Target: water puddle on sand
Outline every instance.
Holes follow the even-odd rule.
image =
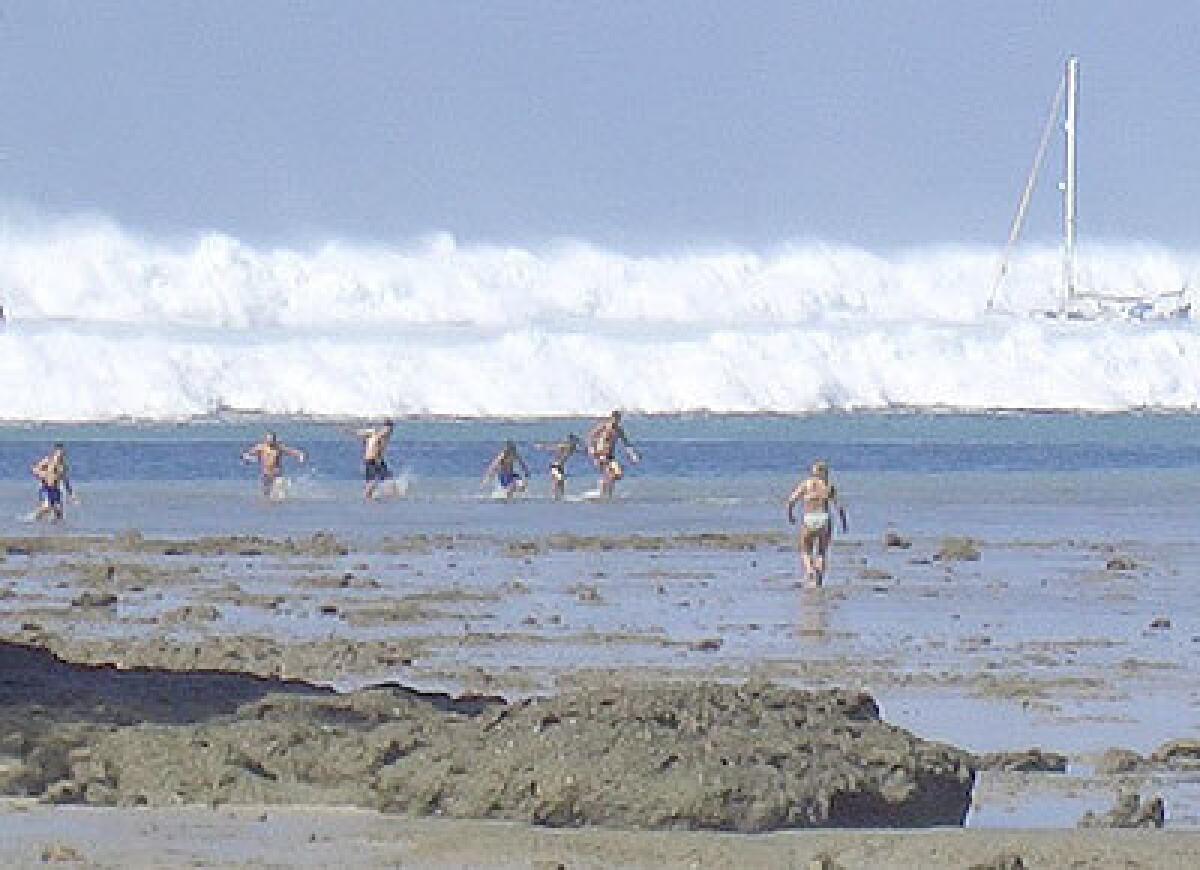
[[[1111,809],[1121,793],[1136,793],[1147,799],[1155,795],[1163,797],[1166,808],[1166,826],[1175,829],[1196,827],[1200,821],[1200,780],[1195,774],[1163,773],[1115,778],[1051,773],[1002,773],[984,772],[977,780],[966,825],[973,828],[1071,828],[1088,812],[1100,815]]]

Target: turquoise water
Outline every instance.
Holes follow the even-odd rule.
[[[780,528],[781,503],[802,471],[816,457],[828,460],[851,513],[855,534],[877,535],[890,523],[927,534],[950,528],[1008,537],[1130,534],[1165,540],[1190,535],[1200,478],[1200,416],[1133,414],[1102,416],[1069,414],[833,414],[808,417],[632,417],[626,427],[644,457],[618,488],[617,505],[549,503],[548,455],[531,444],[586,431],[591,420],[408,420],[400,422],[390,458],[404,485],[403,498],[365,506],[359,497],[360,449],[345,425],[310,420],[238,418],[165,425],[12,426],[0,428],[0,512],[18,532],[37,495],[28,468],[55,439],[67,442],[81,505],[69,513],[66,532],[102,532],[135,527],[151,533],[186,534],[246,531],[273,533],[328,529],[349,534],[476,529],[505,532],[590,529],[610,532]],[[240,452],[269,428],[310,455],[307,465],[290,464],[288,503],[265,506],[257,496],[256,469],[240,461]],[[516,439],[534,472],[528,495],[515,505],[495,505],[478,479],[503,439]],[[595,487],[594,471],[582,455],[570,464],[568,492],[576,497]]]

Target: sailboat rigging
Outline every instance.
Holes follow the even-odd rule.
[[[1063,230],[1062,273],[1058,308],[1036,312],[1040,316],[1073,320],[1117,319],[1138,320],[1155,320],[1189,318],[1192,306],[1185,300],[1186,288],[1151,294],[1141,292],[1118,294],[1079,289],[1076,250],[1077,228],[1077,123],[1079,80],[1079,60],[1073,54],[1068,59],[1043,132],[1030,174],[1023,190],[987,305],[988,311],[1000,311],[999,301],[1010,259],[1020,234],[1032,194],[1042,167],[1054,129],[1062,117],[1065,144],[1064,179],[1061,185]]]

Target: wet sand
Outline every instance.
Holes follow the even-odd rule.
[[[14,538],[0,541],[0,639],[52,651],[67,661],[179,672],[216,671],[343,691],[388,681],[421,690],[516,701],[614,685],[627,689],[718,681],[871,692],[887,721],[976,753],[1041,746],[1066,756],[1066,772],[981,770],[976,780],[969,826],[1072,828],[1085,812],[1102,813],[1124,792],[1166,797],[1166,831],[1020,833],[1015,831],[926,832],[918,835],[805,833],[746,836],[602,831],[547,832],[520,825],[420,820],[330,809],[270,808],[267,823],[244,809],[138,810],[10,805],[3,817],[13,860],[38,860],[44,843],[65,842],[55,820],[86,818],[101,834],[75,846],[89,861],[120,863],[103,851],[168,848],[149,834],[129,843],[121,832],[141,823],[171,834],[170,862],[244,860],[236,855],[209,857],[208,827],[224,825],[233,843],[252,840],[269,824],[311,826],[315,856],[324,842],[369,840],[363,863],[529,867],[533,860],[593,866],[697,866],[755,863],[805,866],[824,852],[843,866],[969,866],[1018,852],[1028,866],[1065,866],[1065,856],[1096,866],[1189,866],[1200,807],[1192,750],[1154,754],[1172,739],[1197,736],[1200,629],[1190,621],[1185,590],[1200,561],[1200,546],[1093,540],[991,541],[948,536],[841,541],[828,588],[814,593],[797,588],[791,540],[781,534],[750,533],[586,536],[414,535],[348,544],[327,533],[293,540],[232,537],[166,541],[139,536]],[[248,850],[239,853],[253,865],[309,861],[308,857]],[[1112,746],[1134,755],[1119,771],[1101,762]],[[228,706],[199,713],[225,716],[247,699],[234,694]],[[141,708],[124,713],[133,722],[165,715]]]
[[[315,867],[494,868],[498,870],[579,870],[684,868],[772,867],[908,870],[919,867],[940,870],[1085,867],[1100,870],[1189,870],[1194,867],[1200,834],[1164,831],[979,831],[975,830],[879,831],[803,831],[750,836],[693,832],[619,831],[600,829],[549,829],[514,823],[412,819],[359,810],[319,807],[257,807],[114,810],[85,807],[51,808],[13,800],[0,802],[0,864],[15,868],[56,866],[137,867]]]
[[[1200,545],[1150,546],[1133,541],[974,541],[958,538],[841,541],[828,587],[815,593],[798,588],[791,540],[780,533],[509,537],[476,535],[413,535],[351,545],[327,533],[291,540],[240,537],[153,541],[131,532],[113,538],[0,538],[0,637],[47,646],[73,661],[188,668],[226,668],[350,687],[386,679],[431,689],[490,691],[513,697],[556,691],[601,677],[656,680],[680,674],[736,679],[765,678],[800,686],[868,688],[896,717],[912,706],[950,704],[964,698],[1006,707],[1008,733],[1069,731],[1081,749],[1102,749],[1123,733],[1140,752],[1200,724],[1191,696],[1199,690],[1200,628],[1190,617],[1189,578],[1200,566]],[[1013,747],[994,744],[998,735],[945,732],[976,751]],[[1159,706],[1151,722],[1138,718],[1147,702]]]

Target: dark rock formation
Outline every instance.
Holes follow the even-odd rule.
[[[1102,816],[1089,811],[1079,820],[1078,827],[1085,828],[1161,829],[1165,823],[1165,804],[1161,796],[1156,796],[1144,803],[1137,793],[1120,794],[1114,807]]]
[[[1066,771],[1068,760],[1066,756],[1059,753],[1044,751],[1039,748],[1031,748],[1026,750],[988,753],[977,757],[977,764],[980,769],[1003,771],[1030,772],[1052,772],[1061,773]]]
[[[458,699],[389,685],[340,695],[301,683],[232,674],[129,671],[64,664],[44,652],[0,644],[0,790],[50,801],[118,805],[261,803],[349,804],[417,814],[525,820],[536,824],[755,831],[807,827],[894,827],[960,825],[968,812],[975,770],[969,753],[920,739],[880,720],[875,701],[862,693],[798,691],[765,684],[682,683],[648,688],[602,687],[559,697],[507,704],[491,698]]]
[[[1181,738],[1164,743],[1153,752],[1150,759],[1153,763],[1173,769],[1192,770],[1200,768],[1200,740],[1192,738]]]
[[[1095,773],[1102,775],[1110,775],[1130,773],[1139,769],[1145,763],[1145,759],[1136,751],[1124,748],[1110,748],[1100,755],[1094,762]]]
[[[962,537],[949,537],[942,540],[938,551],[934,556],[934,560],[945,561],[977,561],[981,559],[981,553],[978,542],[970,538]]]
[[[1026,865],[1020,854],[1012,852],[1002,853],[992,860],[970,865],[969,870],[1026,870]]]
[[[430,776],[426,759],[409,754],[380,773],[379,790],[385,807],[415,812],[437,811],[456,816],[516,818],[552,825],[596,824],[658,828],[703,828],[750,831],[797,827],[883,827],[961,824],[968,806],[973,773],[968,755],[945,746],[925,742],[880,721],[875,703],[868,695],[833,692],[811,693],[764,685],[687,684],[643,689],[603,689],[509,707],[485,717],[475,742],[440,748],[444,773],[437,778],[434,805],[419,805],[430,793],[412,789],[412,780]]]

